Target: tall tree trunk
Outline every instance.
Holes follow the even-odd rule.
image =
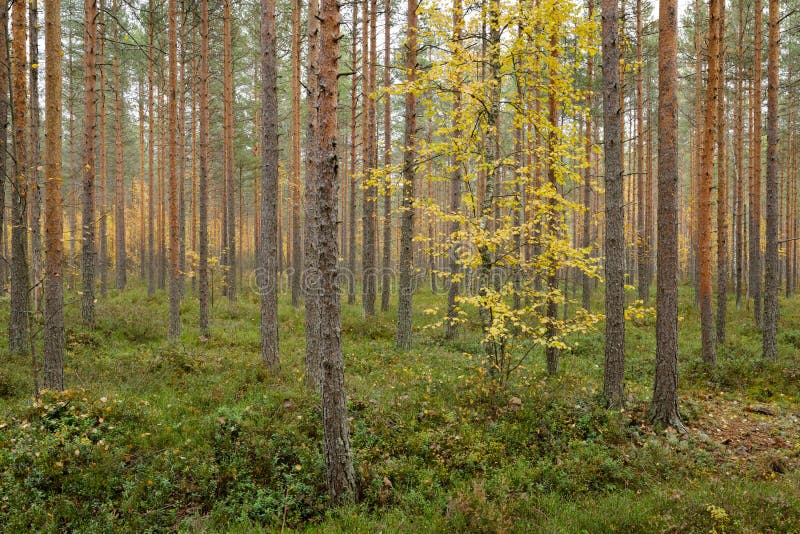
[[[555,196],[558,192],[558,184],[553,154],[557,152],[558,105],[554,89],[549,92],[548,103],[548,128],[550,129],[547,146],[548,154],[547,176],[551,189],[552,196],[548,202],[551,212],[548,216],[547,230],[550,239],[558,239],[559,227],[559,219],[565,215],[557,213],[557,206]],[[558,333],[557,327],[558,315],[558,301],[552,296],[559,293],[558,282],[559,266],[555,260],[548,267],[549,273],[547,279],[548,292],[546,313],[548,320],[546,328],[546,336],[548,343],[545,350],[547,371],[548,375],[554,375],[558,372],[560,351],[558,347],[552,344]],[[551,55],[553,64],[558,64],[557,35],[554,31],[551,37]],[[567,297],[566,272],[565,273],[565,284],[563,295]]]
[[[200,36],[199,101],[198,105],[199,117],[199,148],[198,161],[199,165],[198,186],[198,214],[199,218],[198,229],[198,285],[199,307],[199,325],[201,336],[210,336],[209,311],[209,292],[208,247],[209,242],[208,225],[208,184],[209,116],[209,25],[208,0],[200,0]]]
[[[414,197],[415,173],[415,149],[417,108],[416,97],[413,91],[405,91],[405,118],[402,207],[401,212],[401,230],[399,266],[400,270],[397,332],[396,345],[402,349],[410,349],[412,341],[412,300],[414,288],[413,277],[413,244],[415,205]],[[408,0],[407,15],[407,33],[405,45],[405,65],[408,85],[413,85],[417,77],[417,30],[418,26],[417,9],[417,0]]]
[[[279,156],[278,137],[277,62],[275,18],[275,0],[261,0],[261,33],[262,107],[261,132],[262,136],[261,191],[262,198],[261,211],[260,291],[261,295],[261,354],[263,364],[275,373],[279,370],[278,331],[277,275],[278,197],[278,160]]]
[[[61,195],[62,145],[62,76],[61,23],[60,0],[51,0],[45,3],[45,49],[47,65],[45,83],[45,241],[46,245],[44,289],[43,386],[48,389],[59,390],[64,388],[63,372],[65,347],[65,333],[63,307],[63,202]]]
[[[108,262],[107,245],[107,215],[106,211],[107,177],[106,117],[105,78],[105,24],[104,20],[105,8],[104,0],[99,0],[98,23],[98,55],[97,59],[98,67],[98,95],[99,103],[98,130],[96,134],[99,163],[98,171],[99,177],[99,187],[96,193],[96,199],[99,227],[99,231],[97,265],[99,269],[101,296],[105,297],[107,293],[107,266]]]
[[[155,7],[154,0],[149,0],[149,19],[148,24],[149,30],[148,67],[148,227],[147,231],[148,267],[148,285],[147,294],[152,297],[155,293],[156,281],[155,256],[155,196],[154,182],[155,148],[155,126],[154,87],[155,81],[154,74],[155,50],[154,46],[155,30]]]
[[[356,173],[357,117],[358,98],[357,67],[358,15],[358,0],[353,0],[352,15],[353,13],[352,30],[351,64],[350,69],[354,73],[351,83],[350,130],[350,166],[349,170],[350,184],[349,190],[350,194],[349,205],[348,274],[348,304],[354,304],[356,300],[356,245],[357,177]]]
[[[736,171],[735,196],[735,271],[736,308],[740,309],[743,290],[744,248],[743,244],[744,234],[744,199],[743,185],[745,181],[744,170],[744,160],[743,143],[744,133],[743,110],[744,90],[743,86],[744,70],[744,0],[737,0],[737,63],[735,87],[734,132],[734,151]]]
[[[122,89],[120,74],[120,50],[118,45],[114,54],[113,65],[115,109],[115,208],[116,257],[115,284],[116,290],[124,290],[127,280],[126,228],[125,213],[125,193],[123,147],[123,133],[122,118],[123,114]],[[115,25],[114,35],[115,43],[120,41],[118,21]],[[113,9],[115,16],[120,16],[118,1],[114,0]]]
[[[728,273],[728,193],[726,143],[725,98],[725,56],[724,45],[726,32],[725,23],[725,2],[722,0],[719,9],[719,33],[721,44],[719,52],[718,71],[719,86],[716,112],[717,128],[717,174],[718,178],[717,191],[717,309],[716,340],[718,344],[724,345],[726,340],[726,329]]]
[[[448,300],[447,319],[445,323],[445,338],[452,339],[457,335],[457,299],[460,292],[460,284],[458,278],[460,267],[454,243],[448,255],[449,259],[450,283],[448,293]],[[450,239],[451,243],[460,228],[458,217],[461,204],[462,172],[461,164],[457,154],[454,158],[453,169],[450,176],[450,198],[449,208],[451,219],[449,226]],[[464,24],[462,0],[453,0],[453,50],[461,52],[463,45],[462,41]],[[454,89],[453,122],[458,125],[462,119],[462,88],[460,82],[457,78]],[[459,127],[452,134],[453,139],[459,139],[463,135]]]
[[[84,161],[82,187],[82,320],[87,326],[93,326],[95,306],[94,301],[95,264],[95,217],[94,208],[95,198],[95,129],[96,113],[95,109],[96,89],[96,74],[95,70],[97,35],[97,0],[84,0],[85,29],[84,34],[84,102],[85,106],[84,125]]]
[[[317,168],[316,191],[313,199],[318,205],[316,212],[319,222],[317,239],[319,244],[318,264],[320,275],[320,284],[318,345],[322,359],[322,396],[324,455],[327,471],[328,491],[334,504],[353,499],[356,490],[349,434],[341,338],[340,300],[338,282],[338,255],[336,238],[338,219],[336,204],[338,166],[336,145],[337,133],[338,67],[340,14],[337,0],[322,0],[320,15],[319,77],[317,86],[318,128],[316,148]]]
[[[385,0],[384,7],[384,86],[387,90],[384,94],[384,166],[388,168],[392,163],[391,97],[388,90],[391,86],[391,0]],[[387,176],[384,187],[383,204],[383,247],[381,293],[381,310],[385,312],[389,309],[392,278],[391,260],[392,208],[392,192],[391,177]]]
[[[702,356],[704,362],[711,367],[716,366],[716,347],[712,301],[712,234],[713,230],[712,203],[714,154],[716,127],[717,102],[719,90],[719,67],[720,35],[719,24],[720,0],[709,0],[708,76],[704,109],[704,130],[701,157],[701,167],[700,182],[698,186],[698,218],[697,216],[699,284]]]
[[[168,107],[168,134],[169,230],[169,337],[174,340],[180,336],[180,279],[179,256],[178,187],[177,165],[178,161],[177,132],[177,106],[178,102],[177,89],[177,73],[178,69],[177,48],[178,39],[177,26],[177,0],[168,0],[169,14],[168,28],[169,66]]]
[[[624,315],[624,287],[625,253],[621,130],[622,124],[620,100],[619,47],[618,43],[619,35],[617,0],[602,0],[601,9],[602,29],[604,153],[605,163],[605,214],[606,220],[605,243],[606,260],[605,264],[606,286],[605,308],[606,312],[606,328],[604,390],[605,398],[609,407],[618,408],[624,406],[624,336],[625,332]],[[668,0],[661,0],[662,4]]]
[[[754,25],[753,99],[753,137],[751,155],[750,202],[750,216],[748,228],[749,232],[749,280],[750,294],[753,299],[754,307],[754,319],[757,326],[761,326],[762,316],[762,260],[760,232],[761,224],[761,141],[762,119],[761,105],[762,101],[762,53],[763,31],[762,0],[755,0],[754,5],[755,14]]]
[[[679,185],[678,162],[678,120],[677,15],[678,0],[659,0],[659,35],[658,50],[659,72],[658,129],[658,213],[657,236],[656,364],[651,417],[655,424],[673,427],[683,431],[678,408],[678,292],[677,282],[678,272],[678,197]]]
[[[10,69],[8,51],[8,3],[1,3],[0,8],[0,295],[4,292],[7,279],[7,244],[5,226],[6,195],[5,190],[7,178],[8,146],[8,141],[10,82],[9,77]]]
[[[636,167],[637,177],[636,185],[637,193],[637,264],[638,270],[637,275],[639,299],[646,303],[649,301],[649,245],[646,234],[647,230],[645,213],[648,200],[646,196],[646,184],[648,177],[645,172],[644,161],[643,78],[643,39],[642,16],[642,0],[636,0],[636,31],[637,37],[636,50],[637,56],[636,79],[636,121],[637,143],[636,153],[637,163]]]
[[[768,63],[767,153],[766,196],[766,238],[763,334],[763,357],[769,360],[777,361],[778,284],[778,261],[779,204],[778,185],[778,135],[779,33],[779,0],[769,0]]]
[[[363,50],[362,61],[362,87],[363,109],[362,113],[363,187],[363,228],[362,301],[364,312],[367,316],[373,315],[375,311],[377,280],[376,258],[377,252],[377,190],[372,174],[374,167],[375,102],[372,95],[375,82],[374,40],[372,36],[376,15],[374,8],[375,0],[370,0],[368,9],[367,0],[363,4],[362,19]]]
[[[301,207],[301,171],[300,167],[301,139],[300,69],[301,53],[301,13],[302,9],[300,0],[292,0],[292,13],[291,76],[291,102],[292,106],[291,131],[291,178],[290,182],[291,194],[291,246],[292,250],[291,301],[293,306],[298,306],[302,297],[301,288],[301,278],[303,266],[301,223],[300,211]]]
[[[235,226],[234,187],[234,168],[235,158],[233,138],[234,134],[234,97],[233,78],[231,0],[223,0],[223,103],[224,107],[223,136],[226,147],[224,166],[224,179],[226,183],[226,196],[225,201],[227,214],[226,223],[226,263],[225,280],[226,294],[231,302],[236,301],[236,283],[235,279],[236,265]]]
[[[29,204],[29,219],[31,250],[31,273],[30,280],[32,287],[33,309],[38,312],[41,308],[42,289],[40,284],[42,276],[42,248],[41,215],[42,195],[39,175],[41,162],[40,147],[40,118],[38,65],[39,61],[38,44],[39,39],[38,34],[39,25],[38,18],[38,3],[34,0],[29,3],[29,34],[30,92],[32,96],[29,100],[30,132],[30,184],[31,196]]]
[[[592,169],[591,165],[587,165],[584,171],[584,185],[583,189],[584,201],[584,208],[582,226],[582,247],[588,249],[591,245],[592,187],[591,183]],[[589,55],[587,62],[587,106],[585,135],[586,143],[586,154],[590,163],[593,157],[592,150],[592,116],[594,63],[593,56]],[[589,311],[591,307],[592,285],[592,278],[585,273],[582,278],[582,305],[585,310]],[[588,18],[594,21],[594,0],[588,0]]]
[[[319,249],[321,245],[318,233],[320,222],[317,194],[318,166],[316,136],[318,132],[318,77],[320,54],[320,12],[318,0],[310,0],[308,7],[307,39],[308,43],[307,72],[306,85],[307,91],[306,108],[307,112],[306,141],[305,204],[304,260],[306,275],[303,281],[305,292],[305,309],[306,343],[305,364],[306,368],[305,381],[308,387],[317,390],[322,386],[323,372],[322,361],[324,356],[321,351],[319,329],[323,319],[320,315],[320,280]]]
[[[144,96],[143,81],[141,76],[139,80],[138,105],[139,135],[139,215],[139,243],[140,277],[141,281],[146,283],[147,279],[147,241],[145,215],[145,142]]]
[[[11,182],[11,259],[9,337],[9,351],[13,354],[28,354],[28,306],[29,274],[27,260],[26,207],[28,187],[27,173],[28,165],[27,111],[26,106],[27,94],[26,71],[26,2],[15,2],[12,6],[11,26],[12,30],[11,57],[11,93],[13,138],[15,159],[14,176]]]

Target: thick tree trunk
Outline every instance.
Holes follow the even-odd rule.
[[[275,0],[261,0],[261,59],[262,81],[262,140],[261,187],[262,200],[261,209],[260,293],[261,297],[261,354],[263,364],[273,372],[279,372],[278,334],[277,271],[278,201],[278,160],[279,156],[278,135],[277,59],[275,19]]]
[[[656,364],[651,417],[655,424],[672,427],[683,430],[678,409],[678,291],[677,285],[678,269],[678,194],[679,190],[677,133],[678,129],[677,7],[677,0],[660,0],[658,59],[659,63],[658,138],[658,213],[657,236]]]
[[[605,264],[606,286],[605,308],[606,312],[606,328],[604,390],[605,398],[609,407],[618,408],[624,406],[624,336],[625,332],[624,315],[624,286],[625,252],[621,130],[622,124],[620,100],[619,47],[618,43],[619,35],[617,0],[602,0],[601,9],[602,29],[604,153],[605,161],[605,213],[606,221],[605,244],[606,260]]]
[[[26,107],[27,95],[26,70],[26,2],[15,2],[12,6],[11,26],[12,30],[11,57],[11,97],[14,153],[15,157],[14,174],[11,184],[11,268],[9,332],[9,351],[13,354],[28,354],[28,305],[29,275],[27,257],[26,207],[28,188],[27,111]]]
[[[400,269],[397,334],[396,343],[399,349],[410,349],[412,341],[412,299],[414,290],[413,271],[413,242],[415,211],[414,192],[415,178],[415,148],[417,109],[416,96],[412,90],[405,93],[405,117],[403,179],[403,191],[401,213],[401,230],[399,268]],[[417,77],[417,0],[408,0],[407,15],[407,33],[405,45],[405,66],[407,74],[407,83],[413,84]]]
[[[314,199],[318,206],[316,213],[318,217],[318,264],[320,275],[320,284],[318,344],[322,360],[322,396],[324,455],[327,471],[328,491],[334,504],[354,499],[356,487],[350,445],[341,339],[340,301],[338,281],[338,255],[336,238],[338,221],[336,204],[338,166],[336,145],[337,133],[338,67],[340,14],[337,0],[322,0],[320,15],[319,77],[317,87],[318,131],[315,144],[317,175]]]
[[[61,67],[62,61],[61,38],[61,16],[59,0],[49,0],[45,5],[45,48],[47,65],[45,84],[45,240],[46,246],[44,287],[43,386],[48,389],[60,390],[64,388],[64,373],[65,333],[63,307],[63,203],[61,194],[62,170],[62,117],[61,112],[62,86]]]
[[[702,356],[704,363],[713,368],[716,364],[716,346],[712,300],[713,296],[712,277],[712,236],[713,228],[712,205],[714,154],[716,127],[717,103],[719,91],[719,67],[720,35],[719,24],[720,0],[709,0],[708,77],[704,109],[704,132],[702,140],[700,183],[698,185],[698,215],[697,220],[699,285]]]
[[[763,334],[763,357],[769,360],[777,361],[777,340],[779,267],[778,246],[779,219],[778,168],[778,137],[779,29],[779,0],[769,0],[768,65],[767,151],[766,198],[766,238]]]
[[[82,185],[82,300],[81,310],[83,323],[91,327],[94,323],[94,291],[96,256],[95,249],[95,213],[94,206],[96,162],[95,153],[95,124],[96,74],[95,69],[97,37],[97,0],[84,0],[85,25],[84,36],[84,102],[85,106],[84,125],[84,161]]]

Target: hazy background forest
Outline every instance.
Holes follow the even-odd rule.
[[[101,532],[124,531],[239,532],[301,530],[331,532],[800,532],[800,301],[798,297],[798,76],[800,7],[795,0],[482,0],[478,1],[316,0],[135,0],[17,0],[0,5],[0,316],[0,342],[0,530]]]

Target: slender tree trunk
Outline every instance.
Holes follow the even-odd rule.
[[[735,197],[735,268],[736,308],[740,309],[743,290],[744,248],[743,244],[744,234],[744,206],[743,185],[745,181],[744,170],[744,159],[743,144],[744,132],[743,111],[744,89],[743,85],[744,71],[744,0],[737,0],[737,73],[735,85],[734,130],[734,151],[736,170]]]
[[[449,254],[450,283],[448,293],[448,302],[447,319],[445,323],[445,335],[446,339],[452,339],[456,336],[458,328],[456,319],[458,314],[457,299],[460,292],[460,284],[458,278],[460,267],[454,242]],[[452,242],[460,227],[458,218],[461,202],[461,191],[463,178],[461,164],[457,155],[454,159],[454,166],[450,178],[450,201],[449,210],[452,218],[449,225],[450,241]],[[463,50],[462,38],[464,21],[463,16],[462,0],[453,0],[453,50],[459,53]],[[458,126],[462,119],[462,87],[458,79],[454,88],[453,121]],[[452,135],[455,140],[463,137],[460,128],[456,128]]]
[[[399,265],[400,271],[398,309],[397,337],[396,342],[399,349],[410,349],[412,341],[412,299],[414,290],[413,271],[413,242],[415,211],[414,187],[415,183],[415,151],[417,107],[416,96],[412,90],[405,93],[405,117],[403,179],[403,192],[401,214],[401,232]],[[408,84],[413,85],[417,77],[417,30],[418,26],[417,9],[417,0],[408,0],[407,15],[407,33],[405,45],[405,65]]]
[[[0,294],[4,293],[7,279],[7,242],[5,228],[6,195],[5,190],[7,180],[8,140],[10,83],[9,79],[10,69],[8,51],[8,11],[9,5],[3,2],[0,6]]]
[[[549,273],[547,279],[548,292],[546,313],[548,318],[546,329],[547,346],[545,350],[546,356],[547,373],[552,376],[558,373],[560,352],[559,348],[553,345],[552,340],[557,336],[558,302],[552,295],[559,294],[558,281],[559,266],[555,260],[548,267]],[[549,155],[556,153],[558,141],[556,131],[558,127],[558,104],[556,98],[555,91],[551,89],[548,101],[548,119],[550,131],[548,138],[548,162],[552,159]],[[555,195],[549,200],[551,213],[547,216],[549,239],[558,240],[559,226],[558,218],[563,217],[563,214],[557,214],[557,208]],[[547,169],[548,181],[554,195],[558,193],[558,183],[556,175],[555,163],[549,162]],[[551,54],[553,63],[558,64],[557,45],[557,36],[555,32],[551,35]],[[567,274],[565,271],[565,281],[563,295],[567,296]]]
[[[279,157],[278,136],[277,64],[275,17],[275,0],[261,0],[261,18],[262,122],[262,135],[261,192],[262,196],[261,213],[260,289],[261,297],[261,354],[263,364],[276,374],[279,369],[278,334],[277,271],[278,185],[278,161]]]
[[[224,245],[226,249],[226,263],[225,280],[226,294],[231,302],[236,301],[236,283],[235,279],[236,267],[235,211],[234,200],[234,168],[235,158],[233,138],[234,134],[234,113],[233,62],[232,55],[231,0],[223,0],[223,103],[224,107],[223,136],[226,147],[224,166],[224,179],[226,183],[226,196],[225,201],[227,214],[226,223],[226,234],[227,240]]]
[[[779,50],[779,0],[769,0],[768,65],[767,150],[766,201],[766,234],[765,279],[763,330],[763,355],[765,359],[777,361],[777,340],[779,267],[778,246],[779,219],[778,172],[778,118]]]
[[[592,206],[591,165],[587,165],[584,171],[584,185],[583,189],[584,201],[584,208],[582,226],[582,246],[587,250],[591,245],[591,222]],[[591,54],[587,60],[587,82],[588,86],[587,97],[587,106],[585,135],[586,143],[586,154],[590,163],[593,157],[592,150],[592,117],[594,62]],[[592,284],[592,278],[584,273],[582,280],[582,307],[589,312],[591,308]],[[594,0],[588,0],[588,18],[594,21]]]
[[[638,270],[637,275],[639,299],[646,303],[649,301],[649,278],[648,274],[650,261],[649,257],[650,253],[648,240],[646,235],[647,231],[645,213],[648,200],[646,196],[646,183],[648,179],[644,165],[644,130],[643,109],[644,105],[643,78],[643,39],[642,16],[642,0],[636,0],[636,27],[637,37],[636,50],[637,54],[636,81],[636,101],[637,163],[636,167],[637,177],[636,185],[637,193],[637,264]]]
[[[138,108],[139,130],[139,197],[140,201],[139,206],[139,248],[140,270],[140,278],[142,282],[146,282],[147,278],[147,241],[145,215],[145,143],[144,95],[143,82],[141,77],[139,79]]]
[[[356,300],[356,230],[357,190],[356,159],[357,131],[358,83],[356,72],[357,59],[358,23],[358,0],[353,0],[352,11],[353,15],[352,27],[351,70],[354,74],[351,83],[350,129],[350,166],[349,170],[350,182],[349,216],[348,273],[348,304],[354,304]]]
[[[726,31],[725,26],[725,2],[722,0],[719,9],[719,32],[721,44],[719,53],[718,70],[719,87],[716,112],[717,130],[717,174],[718,178],[717,189],[717,309],[716,340],[718,344],[724,345],[726,341],[726,329],[728,273],[728,194],[726,140],[725,103],[725,54],[724,47]]]
[[[319,179],[317,144],[319,102],[318,81],[319,61],[322,53],[320,49],[320,10],[318,0],[310,0],[308,7],[307,39],[308,47],[306,87],[308,92],[306,103],[307,114],[306,135],[307,148],[306,155],[305,191],[305,220],[304,251],[305,276],[303,282],[305,301],[306,348],[305,359],[306,371],[305,380],[308,387],[317,390],[321,389],[324,372],[322,361],[325,356],[322,352],[319,329],[324,318],[320,316],[321,312],[321,274],[319,260],[319,248],[322,244],[319,235],[320,219],[317,183]]]
[[[40,145],[40,118],[38,65],[39,61],[38,44],[39,39],[38,4],[35,0],[29,3],[29,34],[30,92],[32,96],[29,100],[30,132],[30,184],[31,196],[29,204],[29,219],[31,250],[31,273],[30,280],[32,285],[33,309],[37,311],[41,310],[42,289],[41,285],[42,277],[42,242],[41,219],[42,194],[39,175],[41,162]]]
[[[301,278],[303,266],[301,223],[300,209],[301,205],[300,153],[301,149],[301,110],[300,97],[301,15],[302,8],[299,0],[292,0],[292,15],[291,76],[291,101],[292,105],[291,134],[291,178],[290,182],[291,194],[291,233],[292,263],[291,286],[291,301],[293,306],[298,306],[301,299]]]
[[[177,165],[178,161],[177,132],[178,128],[177,113],[178,98],[177,93],[177,76],[178,68],[177,47],[178,41],[177,24],[177,0],[168,0],[169,13],[168,30],[169,63],[168,110],[168,139],[169,229],[169,337],[174,340],[180,336],[180,287],[178,202],[178,186]]]
[[[97,37],[97,0],[84,0],[85,25],[84,36],[84,77],[85,81],[84,94],[85,105],[84,126],[85,135],[84,142],[84,161],[82,191],[82,303],[81,309],[83,323],[91,327],[94,323],[94,291],[96,254],[94,249],[95,233],[95,219],[94,206],[96,162],[95,153],[95,124],[96,74],[95,69]]]
[[[658,187],[656,337],[656,364],[651,417],[655,424],[672,427],[683,431],[678,408],[678,261],[678,193],[679,189],[678,160],[678,119],[677,16],[678,0],[660,0],[658,58],[659,63],[658,140]]]
[[[115,286],[117,290],[124,290],[127,280],[126,228],[125,211],[125,189],[124,174],[122,116],[123,116],[122,89],[120,74],[120,51],[118,46],[114,53],[113,70],[115,94],[115,211],[116,255]],[[115,23],[114,37],[116,42],[120,41],[119,23]],[[114,0],[113,12],[118,16],[120,12],[117,0]]]
[[[751,153],[750,213],[749,226],[749,280],[750,294],[753,299],[754,307],[754,319],[757,326],[761,326],[762,322],[762,280],[761,225],[761,141],[762,119],[761,107],[762,99],[762,53],[763,31],[762,0],[755,0],[754,5],[755,14],[754,25],[753,99],[753,139]]]
[[[155,257],[155,205],[154,173],[155,157],[155,120],[154,97],[154,86],[155,82],[154,73],[155,52],[154,45],[155,26],[154,11],[155,7],[154,0],[149,1],[149,38],[148,61],[148,231],[147,239],[148,257],[148,296],[155,296],[156,280]]]
[[[199,217],[198,234],[199,247],[198,270],[199,323],[201,336],[210,336],[209,311],[209,292],[208,247],[209,242],[208,227],[208,184],[209,116],[209,25],[208,0],[200,0],[200,38],[201,42],[200,51],[199,86],[199,148],[198,161],[199,165],[198,188],[198,213]]]
[[[101,296],[105,297],[107,293],[107,268],[108,264],[107,241],[107,215],[106,211],[107,177],[106,110],[105,85],[105,24],[104,20],[105,8],[104,0],[99,0],[99,6],[97,30],[99,34],[98,39],[98,97],[99,103],[98,130],[96,134],[99,165],[98,171],[99,177],[99,187],[96,193],[96,203],[98,215],[99,229],[98,249],[99,253],[96,264],[99,268]]]
[[[624,288],[625,254],[622,159],[622,153],[619,58],[620,58],[617,0],[602,0],[601,8],[602,28],[603,91],[604,101],[603,105],[605,174],[605,212],[606,221],[605,244],[606,260],[605,264],[606,286],[605,308],[606,312],[606,327],[604,393],[608,407],[619,408],[624,405]],[[663,4],[668,0],[660,0]]]
[[[389,309],[392,278],[391,257],[392,211],[392,193],[391,176],[386,176],[383,199],[383,248],[381,294],[381,310],[385,312]],[[385,0],[384,7],[384,88],[387,89],[391,87],[391,0]],[[392,163],[391,97],[388,91],[384,95],[384,166],[388,168]]]

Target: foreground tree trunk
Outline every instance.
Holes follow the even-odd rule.
[[[83,323],[93,327],[95,307],[94,301],[95,255],[95,215],[94,211],[95,179],[95,129],[96,113],[95,109],[96,89],[95,68],[97,36],[97,0],[84,0],[85,25],[84,36],[84,78],[85,82],[84,93],[85,114],[84,119],[84,161],[82,185],[82,298],[81,310]]]
[[[318,206],[319,226],[318,230],[320,286],[319,335],[318,345],[322,359],[322,394],[324,454],[327,471],[328,491],[334,504],[354,499],[356,489],[349,434],[341,337],[340,300],[338,278],[337,228],[338,224],[337,191],[338,162],[336,145],[337,135],[338,66],[340,13],[337,0],[323,0],[321,4],[320,21],[319,71],[317,91],[318,127],[316,150],[317,161],[316,200]]]
[[[11,102],[15,161],[11,192],[12,207],[11,218],[11,259],[9,337],[9,351],[13,354],[26,354],[28,350],[28,294],[29,286],[27,257],[26,208],[28,185],[26,174],[28,167],[26,109],[27,92],[26,75],[26,2],[15,2],[12,6],[11,26],[12,30],[11,57]]]
[[[779,204],[778,179],[778,124],[779,14],[779,0],[769,0],[768,65],[767,155],[766,194],[766,235],[765,280],[763,329],[763,357],[774,362],[777,358],[778,284],[778,261]]]
[[[199,95],[199,123],[198,188],[199,192],[198,205],[198,242],[199,253],[198,264],[199,327],[201,336],[210,336],[209,311],[209,302],[208,243],[208,161],[209,139],[209,25],[208,0],[200,0],[200,42]]]
[[[702,359],[710,367],[716,366],[716,347],[712,301],[713,296],[712,277],[712,202],[714,155],[716,128],[717,100],[719,91],[719,62],[720,40],[719,22],[720,0],[710,0],[709,5],[708,74],[704,111],[704,129],[700,181],[698,188],[698,215],[697,219],[700,313],[701,317]]]
[[[401,234],[399,267],[400,271],[398,309],[397,337],[396,342],[398,348],[409,349],[412,341],[412,300],[414,288],[413,277],[413,241],[415,205],[414,207],[415,157],[414,147],[416,132],[416,96],[413,91],[405,91],[405,117],[403,179],[403,191],[401,215]],[[407,15],[407,34],[405,46],[405,63],[408,84],[413,86],[417,76],[417,0],[408,0]]]
[[[377,190],[372,173],[376,162],[374,157],[375,135],[375,101],[372,95],[375,84],[375,63],[372,59],[374,54],[374,43],[369,29],[374,27],[376,15],[374,8],[375,0],[370,0],[369,4],[373,9],[368,9],[367,0],[364,0],[362,15],[363,54],[362,59],[362,137],[363,159],[362,163],[363,185],[363,202],[362,301],[363,309],[366,316],[374,315],[377,290],[377,197]]]
[[[606,200],[605,264],[606,286],[605,306],[606,312],[606,327],[604,393],[607,404],[612,408],[621,408],[624,404],[624,298],[625,239],[624,234],[624,210],[621,131],[622,123],[620,100],[619,48],[618,43],[619,35],[617,0],[602,0],[601,8],[602,28],[603,91],[604,101],[603,109]]]
[[[279,371],[278,335],[277,270],[278,242],[278,187],[279,183],[278,168],[279,149],[278,144],[277,59],[275,21],[275,0],[261,0],[261,55],[262,85],[262,141],[261,188],[262,201],[261,208],[260,266],[261,322],[261,352],[263,364],[274,372]]]
[[[657,232],[656,364],[651,417],[654,423],[683,430],[678,409],[678,290],[677,286],[678,270],[678,195],[679,191],[677,130],[678,126],[678,109],[677,90],[678,80],[677,57],[677,0],[660,0],[658,59],[659,64],[658,137],[658,209]]]
[[[63,202],[61,192],[62,117],[61,112],[62,85],[61,68],[62,61],[60,0],[48,0],[45,4],[45,49],[47,66],[45,84],[45,240],[46,246],[44,287],[43,386],[48,389],[61,390],[65,387],[63,374],[65,345],[65,333],[63,309]]]

